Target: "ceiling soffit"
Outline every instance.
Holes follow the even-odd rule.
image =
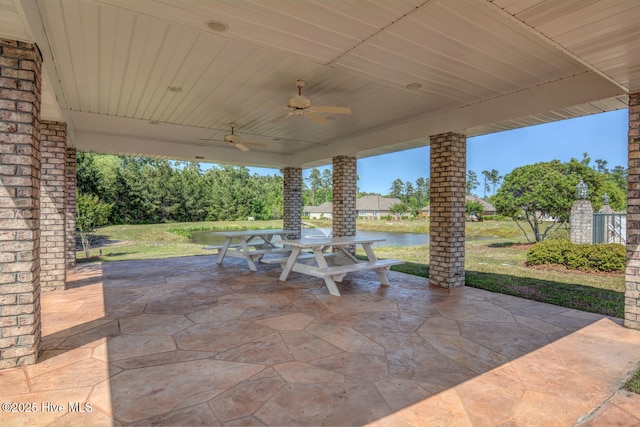
[[[23,0],[29,25],[42,28],[42,34],[32,31],[39,45],[46,44],[53,60],[47,69],[64,120],[72,120],[73,142],[78,148],[128,152],[161,156],[277,167],[324,164],[335,154],[371,155],[428,144],[428,135],[453,129],[471,134],[516,127],[520,124],[574,116],[620,106],[622,102],[600,102],[626,94],[619,78],[611,77],[569,48],[590,56],[576,32],[597,24],[584,23],[564,33],[557,28],[567,23],[531,9],[517,10],[516,1],[405,1],[358,3],[331,1],[286,2],[139,0]],[[290,118],[276,122],[299,77],[309,81],[303,92],[317,105],[349,105],[354,113],[330,117],[330,124],[321,126],[307,119]],[[222,144],[202,144],[201,138],[223,138],[231,121],[239,123],[237,130],[244,139],[268,144],[246,154]],[[226,33],[212,33],[203,24],[208,19],[221,20],[230,26]],[[611,75],[622,76],[621,66],[610,65]],[[407,90],[409,83],[419,83],[419,89]],[[561,49],[554,36],[570,47]],[[555,5],[546,6],[563,16]],[[576,17],[577,8],[565,12]]]

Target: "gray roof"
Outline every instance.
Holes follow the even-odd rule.
[[[356,200],[356,210],[361,211],[361,210],[368,211],[389,211],[392,206],[401,202],[401,200],[396,198],[387,198],[377,195],[367,195]],[[318,206],[306,206],[303,208],[303,212],[312,213],[332,213],[332,202],[325,202]]]
[[[368,195],[357,199],[356,204],[356,210],[379,211],[389,211],[392,205],[401,203],[401,200],[396,198],[387,198],[377,195]]]
[[[318,206],[306,206],[303,208],[303,212],[314,213],[332,213],[332,203],[330,202],[325,202]]]
[[[466,201],[470,201],[479,202],[483,205],[483,208],[484,212],[494,212],[496,211],[495,207],[486,201],[475,195],[466,195]]]

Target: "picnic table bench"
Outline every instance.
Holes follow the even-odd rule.
[[[389,286],[388,275],[391,266],[404,263],[404,261],[391,259],[378,260],[372,248],[375,242],[384,241],[384,239],[374,238],[344,237],[328,237],[324,238],[317,238],[287,239],[283,240],[283,245],[292,249],[284,264],[280,279],[282,281],[286,281],[292,271],[313,276],[323,278],[330,294],[336,296],[341,296],[336,283],[341,282],[347,273],[366,270],[374,270],[382,286]],[[367,256],[366,262],[359,260],[348,250],[356,245],[361,245]],[[332,258],[332,266],[327,263],[327,258]],[[282,262],[284,258],[274,260],[274,262]],[[331,247],[335,252],[325,252]]]

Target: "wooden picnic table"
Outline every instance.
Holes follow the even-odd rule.
[[[391,259],[378,260],[371,245],[386,239],[378,238],[340,237],[306,237],[301,239],[283,239],[283,245],[291,249],[289,255],[280,259],[283,269],[280,277],[280,281],[286,281],[292,271],[323,278],[331,295],[340,296],[336,282],[341,282],[347,273],[365,270],[374,270],[382,286],[389,286],[387,277],[391,266],[404,263],[404,261]],[[359,260],[348,250],[356,245],[361,245],[368,257],[366,261]],[[332,252],[327,251],[332,248]]]
[[[221,264],[226,256],[240,258],[244,258],[247,262],[251,271],[257,271],[256,262],[261,260],[264,255],[273,253],[284,254],[290,254],[291,248],[283,247],[281,243],[274,242],[274,237],[278,236],[284,241],[288,235],[296,234],[297,231],[281,229],[266,229],[264,230],[252,230],[240,231],[218,232],[213,234],[221,235],[225,237],[225,242],[220,246],[206,246],[205,249],[217,249],[218,253],[217,264]]]

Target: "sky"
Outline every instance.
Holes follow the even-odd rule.
[[[585,152],[589,154],[593,166],[596,159],[606,160],[610,169],[619,165],[627,168],[627,150],[628,110],[615,111],[491,134],[467,139],[467,169],[476,172],[478,179],[482,182],[482,171],[495,169],[503,176],[518,167],[528,164],[556,160],[566,162],[573,158],[582,159]],[[385,195],[389,192],[392,182],[397,178],[414,183],[418,177],[429,177],[430,170],[430,155],[429,146],[366,158],[357,160],[358,187],[361,192],[375,192]],[[250,168],[253,173],[273,175],[280,172],[274,169]],[[308,177],[311,169],[304,169],[303,174],[304,180]],[[321,171],[327,167],[318,167]]]

